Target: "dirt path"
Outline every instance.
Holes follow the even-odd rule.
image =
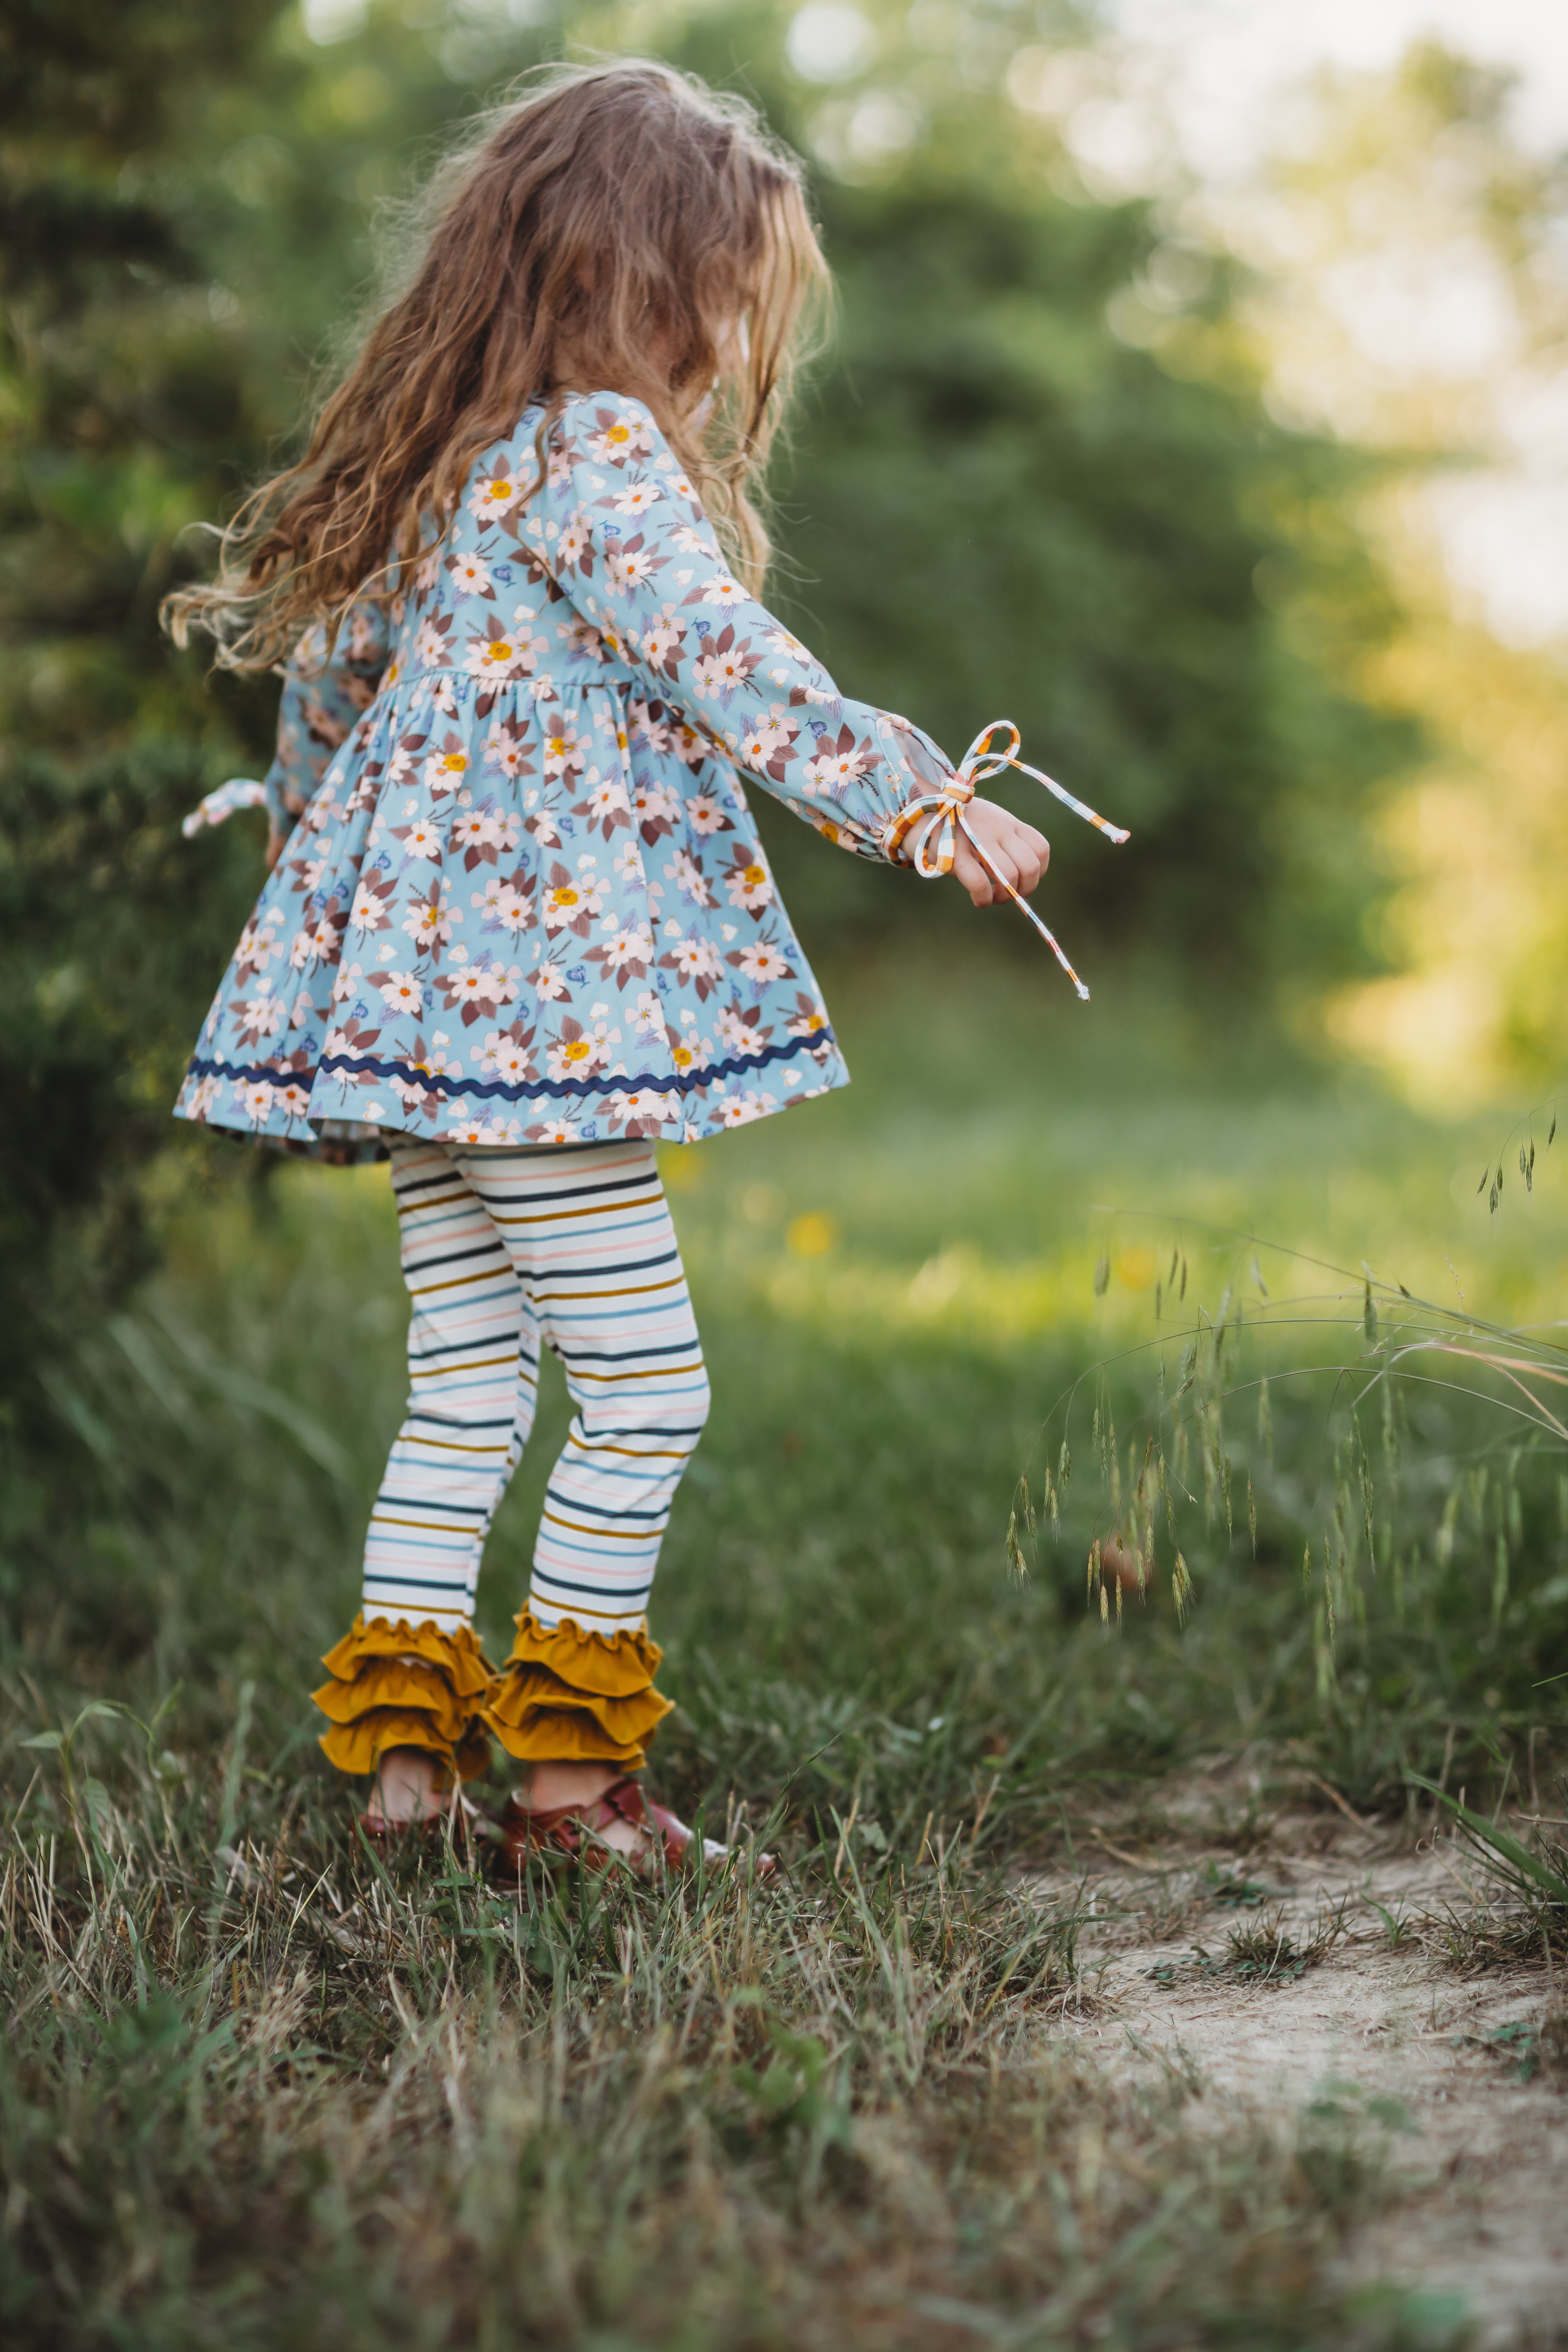
[[[1283,1814],[1248,1830],[1244,1844],[1205,1837],[1202,1785],[1184,1792],[1176,1840],[1124,1843],[1109,1829],[1076,1855],[1093,1916],[1081,1947],[1092,2001],[1075,2025],[1086,2042],[1128,2072],[1175,2076],[1192,2088],[1191,2118],[1222,2127],[1238,2102],[1293,2128],[1384,2156],[1383,2193],[1349,2235],[1342,2263],[1349,2280],[1394,2282],[1473,2318],[1481,2347],[1568,2347],[1568,2079],[1538,2048],[1539,2027],[1568,1990],[1534,1956],[1497,1957],[1495,1928],[1506,1923],[1485,1880],[1449,1838],[1412,1843],[1331,1813]],[[1235,1790],[1212,1790],[1208,1815],[1231,1811]]]

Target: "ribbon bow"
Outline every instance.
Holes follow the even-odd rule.
[[[1020,732],[1011,721],[1001,719],[992,722],[976,736],[954,774],[940,789],[913,797],[889,821],[882,841],[889,856],[909,864],[923,878],[937,878],[951,872],[960,830],[990,876],[1011,898],[1048,945],[1081,1000],[1088,1001],[1090,992],[1074,971],[1056,938],[1019,892],[1000,874],[971,829],[964,813],[978,782],[985,782],[1010,766],[1035,779],[1076,814],[1120,845],[1131,838],[1128,831],[1107,821],[1044,772],[1017,759]],[[994,749],[992,739],[1005,732],[1009,740],[1005,750]]]

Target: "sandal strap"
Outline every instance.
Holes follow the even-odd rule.
[[[665,1866],[679,1869],[687,1862],[694,1833],[668,1808],[648,1800],[640,1783],[627,1775],[605,1790],[599,1802],[662,1847]]]
[[[674,1816],[649,1807],[638,1780],[624,1774],[588,1803],[571,1803],[549,1809],[534,1809],[511,1797],[502,1816],[501,1826],[509,1855],[517,1862],[530,1850],[553,1848],[596,1867],[605,1866],[613,1854],[634,1868],[652,1855],[627,1854],[600,1844],[593,1835],[618,1819],[641,1834],[649,1848],[658,1845],[667,1866],[679,1866],[684,1847],[666,1832],[666,1821],[674,1824]]]
[[[510,1860],[519,1864],[529,1850],[551,1847],[599,1868],[606,1865],[612,1852],[636,1870],[639,1859],[597,1844],[592,1834],[617,1818],[645,1835],[649,1848],[658,1848],[666,1867],[679,1870],[692,1857],[696,1833],[669,1809],[647,1799],[639,1781],[627,1774],[614,1781],[591,1803],[535,1810],[511,1797],[500,1820],[502,1837]],[[706,1838],[703,1843],[705,1859],[714,1866],[730,1859],[731,1849]],[[771,1854],[759,1857],[758,1877],[773,1876],[775,1865]]]
[[[651,1826],[650,1810],[640,1783],[629,1776],[623,1776],[604,1791],[597,1803],[634,1828],[646,1831]]]

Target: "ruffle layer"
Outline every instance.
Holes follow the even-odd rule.
[[[463,1780],[484,1770],[490,1753],[483,1725],[484,1703],[499,1680],[469,1628],[442,1633],[428,1621],[418,1627],[375,1618],[367,1625],[362,1612],[351,1631],[323,1659],[332,1679],[312,1695],[331,1727],[319,1742],[331,1764],[348,1774],[370,1774],[385,1750],[403,1745],[430,1751]]]
[[[596,1760],[636,1769],[646,1761],[646,1744],[673,1705],[652,1685],[663,1652],[643,1631],[622,1630],[612,1635],[583,1631],[570,1618],[547,1630],[526,1610],[516,1618],[517,1635],[498,1689],[479,1712],[511,1757],[529,1761]]]

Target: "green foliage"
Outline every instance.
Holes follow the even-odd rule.
[[[1232,273],[1223,256],[1171,247],[1154,208],[1095,202],[1073,180],[1052,134],[1000,97],[1007,55],[1028,29],[990,6],[963,20],[967,79],[883,11],[878,72],[916,93],[918,132],[858,178],[816,173],[826,242],[842,282],[841,324],[780,479],[780,595],[848,688],[908,710],[958,752],[983,720],[1008,712],[1035,758],[1135,830],[1126,853],[1051,819],[1069,938],[1093,930],[1232,994],[1350,954],[1367,883],[1352,852],[1359,802],[1405,746],[1348,686],[1347,641],[1363,656],[1389,624],[1388,595],[1353,527],[1362,463],[1270,422],[1232,325]],[[99,1210],[145,1156],[157,1088],[173,1079],[245,897],[234,860],[215,899],[199,855],[175,886],[170,793],[266,761],[273,689],[207,680],[157,634],[159,596],[205,555],[189,526],[221,515],[298,428],[315,362],[347,335],[370,272],[369,217],[481,99],[563,40],[658,47],[721,83],[752,87],[789,138],[832,152],[820,99],[785,63],[786,7],[673,11],[657,24],[572,8],[521,27],[479,10],[375,1],[362,31],[321,47],[280,0],[96,3],[69,13],[27,8],[0,79],[5,316],[0,449],[0,716],[13,764],[0,769],[0,808],[16,887],[119,861],[118,914],[158,936],[157,950],[128,963],[114,928],[59,909],[46,967],[79,971],[81,1005],[116,1004],[100,1048],[41,1013],[22,1024],[29,1104],[69,1074],[76,1166],[64,1176],[56,1146],[0,1177],[16,1231],[44,1238],[52,1201],[68,1244],[38,1262],[79,1266],[107,1294],[137,1261]],[[942,893],[826,855],[804,830],[764,810],[769,837],[808,941],[909,928],[955,938],[968,909]],[[35,836],[54,821],[29,751],[87,773],[53,844]],[[131,814],[152,761],[163,778],[142,842]],[[107,783],[106,756],[134,751],[124,789]],[[116,1066],[125,1038],[139,1040],[136,1076]],[[1084,28],[1065,16],[1046,29],[1072,41]]]
[[[0,353],[0,640],[6,653],[0,691],[0,896],[10,1017],[0,1060],[15,1110],[0,1149],[0,1314],[8,1336],[0,1392],[23,1391],[33,1434],[39,1416],[30,1377],[49,1329],[113,1302],[152,1257],[142,1178],[172,1137],[167,1113],[184,1062],[259,879],[257,820],[234,824],[221,845],[181,842],[178,819],[224,773],[267,761],[276,689],[203,678],[200,656],[176,655],[155,623],[159,597],[203,555],[188,527],[226,511],[303,406],[308,362],[364,269],[363,215],[392,172],[387,149],[461,102],[419,33],[402,33],[403,84],[348,86],[277,0],[126,0],[72,12],[29,8],[7,42],[0,87],[5,330]]]
[[[11,1109],[0,1142],[0,1321],[8,1338],[0,1363],[0,1397],[37,1423],[31,1375],[43,1345],[113,1303],[153,1258],[141,1177],[151,1160],[170,1149],[168,1104],[209,999],[212,973],[227,953],[248,904],[257,857],[254,823],[187,844],[178,822],[203,789],[203,759],[192,745],[153,742],[74,768],[36,752],[14,759],[0,788],[0,975],[9,1011],[0,1045],[0,1081]]]

